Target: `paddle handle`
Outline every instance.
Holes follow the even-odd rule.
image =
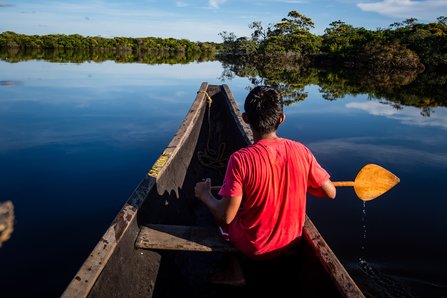
[[[354,181],[335,181],[337,182],[333,182],[334,186],[339,187],[353,187],[355,183]],[[211,191],[219,191],[221,187],[222,186],[211,186]]]
[[[337,182],[333,182],[334,186],[339,187],[353,187],[355,183],[354,181],[335,181]]]

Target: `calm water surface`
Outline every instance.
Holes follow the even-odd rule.
[[[0,201],[12,200],[15,210],[14,231],[0,249],[0,297],[59,297],[122,206],[174,134],[190,106],[201,83],[221,84],[222,65],[218,62],[194,63],[186,65],[158,65],[103,63],[62,64],[33,61],[12,64],[0,61]],[[445,251],[447,251],[446,218],[447,202],[444,191],[447,174],[447,108],[435,108],[430,117],[422,116],[419,109],[409,106],[397,111],[390,105],[368,99],[368,95],[350,96],[334,101],[327,101],[322,98],[318,86],[307,86],[308,99],[285,108],[287,119],[278,134],[304,142],[335,180],[353,180],[361,167],[368,163],[376,163],[396,174],[402,180],[397,186],[382,196],[365,204],[356,197],[352,188],[339,189],[336,201],[308,198],[309,214],[329,244],[356,280],[371,289],[376,297],[447,297],[447,287]],[[236,78],[227,82],[241,107],[250,86],[249,79]]]

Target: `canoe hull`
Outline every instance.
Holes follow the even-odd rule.
[[[263,262],[243,261],[248,285],[242,288],[222,287],[210,284],[207,277],[225,263],[226,253],[153,250],[135,249],[135,242],[141,227],[150,224],[197,226],[214,226],[214,220],[205,206],[194,197],[193,189],[196,182],[208,177],[212,179],[213,185],[221,185],[227,159],[231,153],[252,143],[252,135],[247,125],[243,123],[240,111],[227,85],[210,85],[202,83],[195,100],[176,134],[130,197],[111,225],[62,295],[64,297],[218,297],[237,296],[296,293],[301,296],[362,297],[360,291],[319,233],[311,221],[307,217],[303,238],[295,253],[270,261]]]

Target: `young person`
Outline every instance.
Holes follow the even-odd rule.
[[[233,153],[230,157],[222,187],[219,192],[221,199],[216,199],[211,192],[211,183],[210,179],[197,183],[195,187],[195,196],[203,202],[209,209],[222,229],[228,234],[229,241],[239,250],[252,259],[270,259],[286,251],[300,240],[304,224],[306,211],[306,193],[319,197],[335,198],[336,191],[328,173],[319,164],[310,150],[301,143],[277,136],[277,130],[280,124],[285,120],[282,99],[279,93],[273,88],[265,86],[257,86],[249,93],[245,101],[244,107],[243,120],[249,124],[253,133],[254,143]]]

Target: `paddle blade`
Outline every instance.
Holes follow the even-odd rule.
[[[400,179],[392,173],[385,169],[377,165],[373,164],[368,164],[363,167],[357,175],[354,182],[354,188],[355,192],[360,199],[364,201],[368,201],[374,199],[383,194],[400,182]]]

